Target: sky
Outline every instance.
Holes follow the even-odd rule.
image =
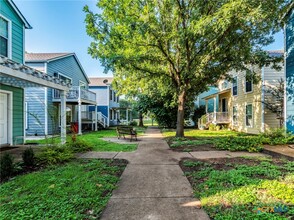
[[[86,73],[89,77],[100,76],[105,76],[103,72],[103,68],[98,60],[92,58],[87,52],[87,50],[92,40],[86,33],[85,22],[84,24],[85,14],[83,11],[83,6],[88,5],[90,9],[96,12],[98,11],[96,4],[97,0],[13,0],[33,28],[26,30],[25,47],[27,52],[43,53],[50,52],[75,52]],[[282,49],[284,44],[283,33],[281,32],[275,35],[275,42],[264,49],[271,50]],[[109,72],[106,76],[113,76]]]

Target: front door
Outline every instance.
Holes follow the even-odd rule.
[[[8,105],[8,95],[4,93],[0,93],[0,145],[9,143],[8,142],[8,113],[7,109]]]
[[[222,112],[227,112],[227,99],[225,98],[223,99],[222,100]]]

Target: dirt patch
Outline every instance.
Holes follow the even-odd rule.
[[[8,146],[10,147],[2,147],[0,148],[0,152],[2,152],[14,149],[18,148],[19,147],[14,147]]]

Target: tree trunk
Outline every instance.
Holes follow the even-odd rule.
[[[143,121],[143,116],[142,112],[139,112],[139,127],[143,127],[144,126]]]
[[[179,94],[178,101],[178,106],[177,119],[176,136],[177,137],[184,137],[184,111],[186,95],[186,91],[184,90]]]

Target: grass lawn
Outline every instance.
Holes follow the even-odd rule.
[[[175,130],[168,129],[163,129],[162,132],[163,134],[166,138],[169,145],[173,150],[178,151],[190,152],[193,151],[203,151],[218,150],[214,148],[214,144],[219,141],[228,137],[234,137],[253,136],[247,134],[234,131],[227,130],[211,131],[207,130],[189,129],[185,129],[185,138],[176,138],[175,135]]]
[[[109,137],[116,137],[116,130],[114,129],[108,129],[110,130],[105,130],[93,132],[85,133],[82,135],[77,136],[77,140],[81,140],[86,142],[92,146],[94,151],[115,151],[119,152],[122,151],[124,152],[133,151],[137,149],[137,144],[121,144],[105,141],[100,138]],[[49,143],[50,144],[54,143],[56,144],[60,143],[60,137],[54,137],[56,138],[51,138],[40,140],[27,140],[26,143],[32,143],[45,144]],[[136,128],[139,135],[145,132],[145,128]],[[70,142],[71,140],[72,135],[68,134],[70,135],[67,135],[67,142]]]
[[[257,158],[224,158],[201,160],[186,159],[182,160],[180,164],[185,174],[193,187],[195,197],[199,198],[202,206],[207,212],[211,218],[217,220],[222,219],[265,219],[291,219],[294,215],[294,162],[284,160],[264,158],[263,157]]]
[[[0,219],[94,219],[98,218],[106,205],[111,195],[112,190],[116,188],[116,185],[126,165],[126,161],[122,160],[78,160],[67,164],[47,168],[47,169],[24,175],[18,177],[0,185]]]

